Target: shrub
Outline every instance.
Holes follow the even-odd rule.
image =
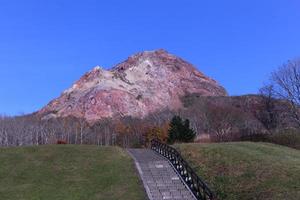
[[[290,147],[298,149],[300,149],[300,131],[296,129],[285,129],[287,130],[283,130],[277,133],[272,134],[268,136],[268,141],[272,143],[273,143]]]
[[[244,135],[241,136],[240,140],[243,141],[262,142],[267,142],[281,145],[286,146],[293,148],[300,149],[300,130],[294,129],[287,129],[283,130],[279,130],[279,131],[267,134],[265,133],[259,133]]]
[[[254,134],[242,135],[240,139],[241,141],[245,141],[260,142],[269,142],[269,135],[261,133],[256,133]]]
[[[157,139],[162,142],[165,143],[166,143],[168,138],[168,134],[167,131],[164,130],[164,126],[160,127],[159,127],[153,126],[155,127],[150,127],[146,130],[145,137],[146,142],[145,140],[146,147],[147,145],[148,147],[153,139]]]

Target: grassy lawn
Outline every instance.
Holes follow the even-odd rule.
[[[190,162],[197,172],[216,192],[220,199],[240,200],[261,199],[277,200],[276,199],[300,200],[300,151],[286,147],[272,144],[264,143],[239,142],[237,143],[207,144],[186,144],[176,145],[184,157]]]
[[[3,200],[121,200],[145,200],[145,194],[141,183],[135,171],[134,164],[126,152],[120,148],[114,147],[80,146],[75,146],[69,145],[67,146],[49,146],[16,148],[0,148],[0,199]]]

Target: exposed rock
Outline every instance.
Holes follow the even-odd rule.
[[[196,70],[194,66],[178,57],[170,54],[164,50],[156,50],[139,53],[130,57],[125,61],[117,65],[110,70],[105,70],[98,66],[86,74],[69,89],[63,92],[60,97],[52,101],[45,107],[39,111],[39,114],[63,117],[71,115],[77,117],[82,117],[92,122],[102,118],[111,117],[118,117],[130,115],[136,117],[144,117],[148,114],[154,112],[167,108],[172,109],[177,109],[183,106],[179,98],[187,93],[197,93],[204,96],[226,96],[227,94],[224,88],[220,86],[217,82]]]

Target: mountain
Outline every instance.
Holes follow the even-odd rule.
[[[109,117],[116,118],[125,116],[144,117],[150,113],[159,111],[167,108],[173,110],[175,110],[182,107],[181,97],[187,94],[196,93],[205,96],[227,96],[226,90],[214,80],[197,71],[195,67],[191,64],[178,57],[171,54],[164,50],[156,50],[154,51],[147,51],[130,56],[127,60],[117,65],[110,70],[106,70],[98,66],[93,69],[80,78],[73,86],[62,93],[60,97],[52,101],[38,112],[38,113],[47,118],[72,116],[86,119],[90,122]]]

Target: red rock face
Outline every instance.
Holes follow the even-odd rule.
[[[69,116],[82,117],[91,122],[104,118],[109,117],[115,118],[125,116],[144,117],[148,114],[154,112],[167,108],[172,109],[177,109],[181,107],[180,97],[187,93],[198,93],[204,96],[226,96],[227,94],[224,88],[219,85],[216,81],[207,77],[203,74],[195,69],[193,65],[163,50],[149,51],[137,54],[130,57],[110,70],[105,70],[97,66],[91,71],[87,73],[69,89],[64,92],[60,97],[52,101],[45,107],[38,112],[46,117],[62,117]]]

